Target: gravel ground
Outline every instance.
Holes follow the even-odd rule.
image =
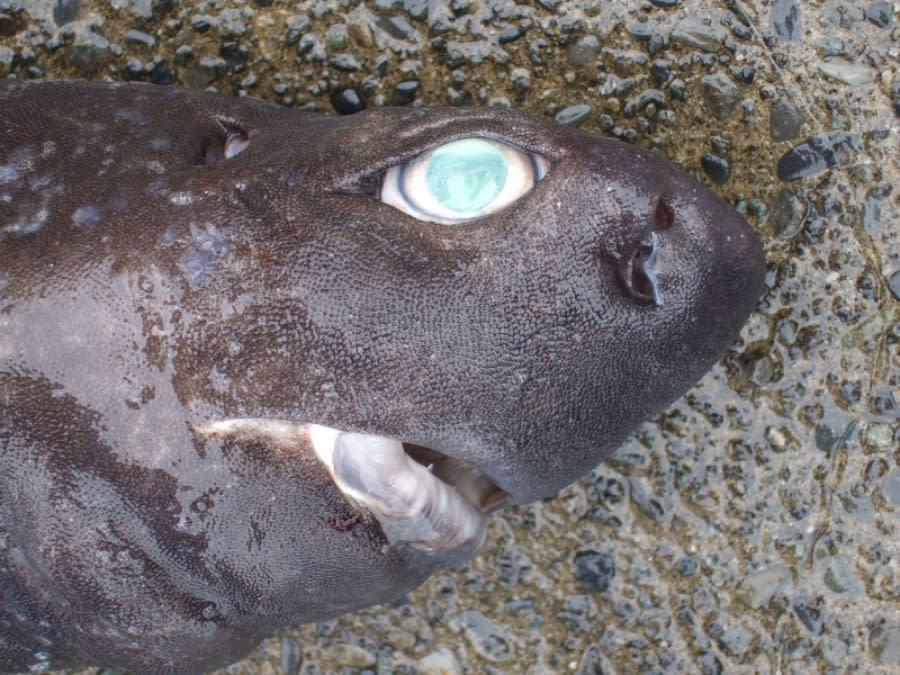
[[[770,272],[757,311],[717,367],[658,419],[646,423],[606,464],[553,499],[494,517],[484,552],[469,564],[442,574],[396,603],[284,632],[223,673],[333,673],[896,672],[900,664],[900,258],[898,132],[900,97],[898,4],[886,2],[649,0],[461,0],[291,1],[276,0],[0,0],[0,76],[142,80],[265,97],[301,109],[333,111],[380,105],[511,105],[654,149],[702,179],[745,214],[765,244]]]

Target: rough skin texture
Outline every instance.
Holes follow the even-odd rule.
[[[395,437],[468,461],[522,503],[553,493],[597,465],[640,421],[662,409],[698,379],[732,340],[760,294],[765,268],[758,242],[742,218],[699,183],[649,153],[508,109],[380,109],[345,118],[302,114],[258,101],[137,85],[0,83],[0,646],[0,670],[92,664],[156,673],[199,671],[234,661],[278,627],[327,617],[399,596],[449,560],[388,543],[375,520],[346,501],[302,439],[211,438],[196,431],[211,421],[241,417],[307,422]],[[381,173],[447,141],[466,136],[492,137],[547,158],[552,166],[544,179],[509,208],[466,224],[436,225],[414,219],[379,201],[374,193]],[[650,245],[662,305],[653,302],[627,262]],[[229,135],[247,137],[247,150],[225,159]]]

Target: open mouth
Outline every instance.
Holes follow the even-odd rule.
[[[422,552],[439,552],[444,556],[458,552],[461,558],[473,555],[484,542],[487,514],[501,505],[510,496],[484,475],[466,463],[429,448],[401,442],[388,437],[346,432],[318,425],[308,425],[312,447],[328,469],[335,483],[348,498],[374,515],[388,540],[393,543],[405,543]]]
[[[484,541],[488,514],[505,503],[510,495],[469,464],[433,449],[382,436],[341,431],[330,427],[274,420],[242,418],[223,420],[195,427],[201,436],[259,441],[281,448],[311,448],[329,472],[335,484],[349,501],[375,516],[390,544],[406,544],[419,551],[451,560],[463,560],[477,553]]]

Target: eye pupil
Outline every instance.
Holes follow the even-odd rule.
[[[494,200],[502,190],[507,178],[507,163],[502,153],[492,144],[482,139],[472,138],[452,142],[442,146],[433,151],[425,173],[426,185],[435,199],[447,208],[460,213],[476,212]]]

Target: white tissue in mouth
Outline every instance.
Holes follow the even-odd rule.
[[[387,539],[393,543],[405,542],[422,551],[445,551],[449,549],[466,548],[475,553],[483,542],[486,529],[486,518],[478,508],[454,488],[436,477],[425,467],[406,454],[400,441],[386,437],[340,431],[319,425],[310,425],[309,432],[313,447],[328,469],[339,488],[359,505],[369,510],[378,520]]]

